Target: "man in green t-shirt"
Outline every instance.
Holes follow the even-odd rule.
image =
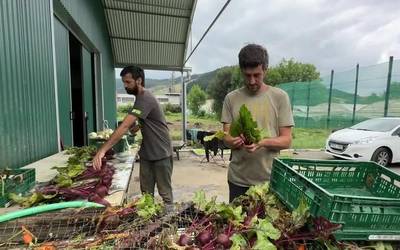
[[[133,108],[124,119],[120,125],[111,136],[109,140],[100,148],[93,160],[93,164],[96,169],[100,168],[102,159],[107,151],[116,143],[120,140],[123,135],[138,121],[143,138],[141,146],[138,153],[140,157],[140,168],[139,172],[140,180],[140,187],[142,192],[154,195],[155,184],[165,204],[173,204],[173,198],[171,180],[173,167],[172,154],[172,145],[165,117],[163,111],[154,95],[144,87],[145,77],[143,69],[135,66],[128,66],[123,69],[120,74],[127,93],[135,95],[135,103]]]
[[[229,197],[230,202],[235,198],[245,193],[250,186],[259,184],[269,181],[272,165],[273,158],[278,155],[279,151],[290,147],[292,139],[292,128],[294,124],[289,98],[286,92],[281,89],[270,86],[264,83],[264,78],[267,72],[268,64],[268,54],[265,48],[259,45],[253,44],[249,44],[241,49],[239,53],[239,65],[245,82],[245,86],[228,93],[224,100],[221,119],[223,125],[223,129],[226,134],[224,138],[225,143],[232,149],[232,159],[229,165],[228,173]],[[244,104],[248,108],[257,124],[266,136],[257,143],[246,145],[243,136],[233,137],[229,134],[230,126],[234,120],[238,119],[240,107]]]

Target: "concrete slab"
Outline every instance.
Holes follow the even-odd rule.
[[[116,169],[116,171],[113,177],[112,184],[110,188],[110,195],[104,198],[113,205],[122,205],[126,199],[127,191],[129,187],[131,176],[134,166],[133,162],[136,157],[137,152],[137,148],[132,148],[131,150],[120,153],[115,155],[115,159],[111,160],[111,161]],[[48,182],[52,179],[57,175],[57,171],[51,168],[57,166],[65,166],[67,162],[69,155],[66,155],[65,152],[61,152],[35,162],[22,168],[34,168],[36,172],[36,184]],[[0,214],[9,212],[17,210],[22,208],[16,205],[14,205],[7,208],[0,208]]]
[[[173,193],[175,202],[184,202],[191,201],[195,191],[203,189],[206,193],[208,197],[216,196],[218,201],[223,202],[227,202],[229,197],[227,181],[227,168],[229,161],[229,155],[225,156],[223,161],[220,156],[216,156],[208,162],[204,160],[204,156],[199,156],[190,151],[183,150],[180,154],[180,160],[177,160],[176,155],[174,158],[174,166],[172,178]],[[131,184],[128,193],[128,197],[132,198],[140,195],[139,172],[139,163],[135,163]],[[156,190],[156,198],[161,199]]]

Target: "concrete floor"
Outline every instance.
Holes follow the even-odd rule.
[[[227,170],[229,155],[223,160],[220,156],[216,156],[208,162],[204,158],[204,156],[199,156],[191,152],[180,152],[180,160],[177,160],[176,155],[174,155],[174,166],[172,179],[174,202],[183,202],[192,200],[195,191],[203,189],[206,193],[208,198],[216,195],[219,202],[228,201],[227,174]],[[139,163],[135,162],[133,175],[133,179],[129,188],[128,197],[136,196],[140,194],[139,177]],[[157,193],[155,197],[159,197]]]
[[[219,155],[216,156],[208,162],[204,158],[204,156],[199,156],[191,152],[180,152],[180,160],[177,161],[176,154],[174,158],[174,167],[172,179],[174,199],[175,202],[183,202],[191,200],[195,191],[202,189],[206,192],[207,197],[217,196],[217,200],[223,202],[228,202],[227,168],[229,163],[229,155],[224,155],[224,159],[223,161]],[[283,152],[282,155],[288,155],[295,158],[314,159],[323,159],[332,160],[333,158],[322,151],[317,151],[312,151]],[[139,163],[136,161],[133,175],[128,193],[128,197],[133,197],[140,194],[139,179]],[[391,166],[391,170],[400,173],[400,165],[399,164]],[[156,197],[160,198],[157,194]]]

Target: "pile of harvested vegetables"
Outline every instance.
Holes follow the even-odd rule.
[[[38,249],[106,249],[110,248],[127,249],[169,249],[182,250],[199,249],[203,250],[224,249],[293,249],[297,250],[312,249],[326,249],[330,250],[345,249],[354,250],[358,249],[385,250],[400,249],[400,246],[386,242],[339,242],[334,239],[335,231],[340,229],[341,225],[332,223],[322,217],[311,218],[306,200],[300,200],[299,206],[290,213],[270,190],[268,184],[251,187],[244,196],[239,197],[230,204],[216,203],[216,197],[208,199],[203,191],[195,192],[192,205],[176,204],[174,212],[166,212],[161,203],[156,201],[149,195],[144,195],[123,207],[113,207],[103,198],[108,194],[115,169],[111,163],[103,161],[101,170],[95,170],[89,162],[97,150],[93,147],[82,148],[71,148],[66,153],[70,155],[66,166],[54,167],[59,174],[46,185],[40,186],[29,196],[24,197],[10,195],[14,201],[25,207],[29,207],[42,204],[81,199],[86,199],[105,205],[106,209],[76,209],[59,212],[57,216],[48,215],[40,216],[33,217],[0,224],[0,247],[13,247],[22,244]]]
[[[12,247],[29,246],[33,249],[81,249],[95,247],[102,247],[116,243],[122,244],[124,240],[140,229],[159,219],[163,209],[161,204],[154,201],[153,197],[149,195],[145,195],[135,199],[124,207],[92,208],[69,209],[36,215],[2,223],[0,223],[0,248],[5,247],[7,249]],[[158,223],[157,229],[162,224]]]
[[[309,208],[304,199],[293,212],[288,212],[284,206],[269,189],[268,182],[264,185],[251,187],[245,195],[238,198],[231,204],[217,203],[215,197],[207,201],[204,191],[195,193],[194,202],[196,212],[189,224],[185,225],[184,230],[175,230],[182,225],[175,225],[171,228],[164,228],[165,232],[161,232],[157,238],[152,240],[148,248],[153,249],[174,249],[178,250],[199,249],[205,250],[218,249],[293,249],[297,250],[310,249],[325,249],[332,250],[347,249],[351,250],[360,249],[396,249],[389,243],[378,242],[374,243],[368,242],[336,242],[333,233],[339,229],[341,225],[331,223],[322,217],[312,218],[309,213]]]
[[[177,204],[173,212],[165,213],[161,204],[153,200],[152,196],[146,195],[122,208],[109,207],[100,214],[91,218],[96,226],[91,230],[81,230],[79,235],[66,239],[53,239],[45,241],[37,241],[31,244],[39,249],[66,249],[95,249],[172,249],[179,250],[200,249],[204,250],[219,249],[293,249],[297,250],[310,249],[326,249],[330,250],[343,249],[355,250],[360,249],[391,250],[399,247],[386,242],[337,242],[334,237],[335,230],[339,229],[340,225],[331,223],[323,218],[312,218],[309,213],[309,209],[304,199],[294,211],[289,212],[269,189],[268,184],[258,186],[251,187],[245,195],[238,198],[230,204],[216,202],[216,197],[207,200],[204,191],[196,192],[193,199],[193,205],[185,207],[181,204]],[[35,239],[35,232],[31,230],[33,239]],[[31,229],[25,225],[25,230]]]
[[[97,170],[89,163],[96,151],[95,147],[87,146],[89,147],[72,147],[65,152],[71,156],[68,159],[66,166],[58,167],[53,167],[58,173],[47,185],[36,187],[35,191],[30,196],[21,197],[15,194],[10,194],[10,199],[24,207],[30,207],[47,203],[54,203],[64,201],[68,201],[80,199],[86,199],[107,206],[111,205],[103,198],[108,194],[112,181],[115,170],[113,166],[110,162],[104,161],[100,170]]]

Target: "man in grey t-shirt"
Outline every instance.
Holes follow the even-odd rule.
[[[249,44],[241,49],[239,56],[239,64],[244,80],[244,87],[233,91],[227,94],[224,101],[221,118],[223,125],[223,129],[226,134],[224,138],[225,143],[232,149],[232,159],[229,165],[228,175],[229,197],[230,202],[237,197],[246,193],[249,187],[255,185],[264,183],[269,180],[272,166],[272,160],[278,154],[279,150],[289,148],[292,140],[292,128],[294,124],[289,98],[286,92],[280,89],[267,85],[264,81],[264,77],[267,71],[268,63],[268,54],[265,48],[256,44]],[[256,143],[246,145],[244,136],[233,137],[229,134],[230,126],[239,116],[239,109],[244,104],[250,111],[259,128],[265,132],[266,136]]]
[[[142,193],[148,193],[154,196],[154,189],[156,184],[159,194],[163,199],[164,203],[169,204],[173,202],[171,182],[172,170],[173,166],[172,161],[172,145],[167,125],[164,114],[156,98],[149,91],[144,88],[144,83],[145,79],[144,72],[141,68],[134,66],[130,66],[124,68],[121,72],[121,76],[128,94],[133,94],[136,98],[135,103],[133,108],[125,118],[121,124],[111,136],[109,140],[100,148],[93,160],[94,168],[100,168],[102,159],[107,151],[116,143],[120,140],[123,135],[138,121],[143,138],[139,152],[140,160],[140,185]]]

